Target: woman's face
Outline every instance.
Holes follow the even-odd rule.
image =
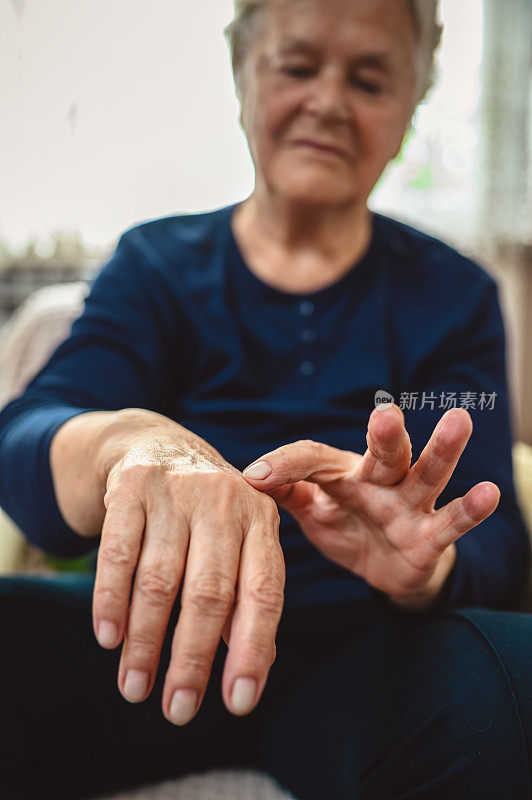
[[[246,61],[245,67],[240,121],[247,138],[258,181],[264,181],[269,192],[304,203],[328,205],[365,202],[388,161],[397,154],[415,107],[417,42],[408,0],[283,0],[271,4],[264,12],[263,26]],[[338,147],[340,152],[328,152],[300,144],[303,139]]]

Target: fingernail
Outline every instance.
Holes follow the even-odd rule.
[[[251,478],[256,479],[262,479],[267,477],[271,473],[272,469],[268,463],[264,461],[259,461],[246,468],[243,472],[243,474]]]
[[[115,624],[108,620],[102,620],[99,625],[98,630],[98,636],[97,636],[99,644],[104,647],[113,647],[118,635],[118,630]]]
[[[231,700],[234,711],[239,714],[246,714],[253,708],[257,687],[255,679],[247,677],[240,677],[235,680]]]
[[[169,711],[172,722],[178,725],[185,725],[194,715],[197,702],[197,691],[190,689],[179,689],[174,692]]]
[[[377,405],[374,410],[377,411],[384,411],[388,409],[393,407],[391,403],[386,402],[382,402]]]
[[[127,700],[131,702],[137,702],[145,696],[148,686],[149,677],[147,672],[133,669],[127,671],[123,693]]]

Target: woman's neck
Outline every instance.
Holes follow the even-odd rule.
[[[337,208],[319,209],[285,201],[280,203],[258,198],[254,192],[236,208],[232,220],[232,229],[248,266],[259,278],[278,288],[297,293],[316,291],[336,281],[362,258],[368,247],[372,235],[371,212],[366,208],[343,210]]]

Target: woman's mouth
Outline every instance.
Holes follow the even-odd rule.
[[[330,154],[341,157],[344,157],[344,153],[337,148],[308,140],[300,140],[295,142],[294,141],[294,145],[306,148],[315,152],[320,152],[326,154]]]

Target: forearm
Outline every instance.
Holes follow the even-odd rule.
[[[50,444],[49,457],[55,495],[62,517],[71,529],[83,537],[94,537],[100,534],[105,514],[103,499],[105,492],[105,487],[102,483],[97,455],[99,447],[111,431],[121,424],[122,411],[92,411],[74,416],[62,424],[54,434]]]
[[[134,440],[140,436],[169,437],[176,448],[176,453],[182,450],[184,454],[194,453],[198,457],[204,456],[217,459],[221,467],[229,467],[217,451],[201,438],[178,423],[158,413],[138,408],[129,408],[116,411],[94,411],[76,416],[66,421],[54,434],[50,447],[50,462],[55,493],[60,511],[67,524],[82,537],[96,537],[101,533],[106,511],[104,502],[109,472],[122,459]]]

